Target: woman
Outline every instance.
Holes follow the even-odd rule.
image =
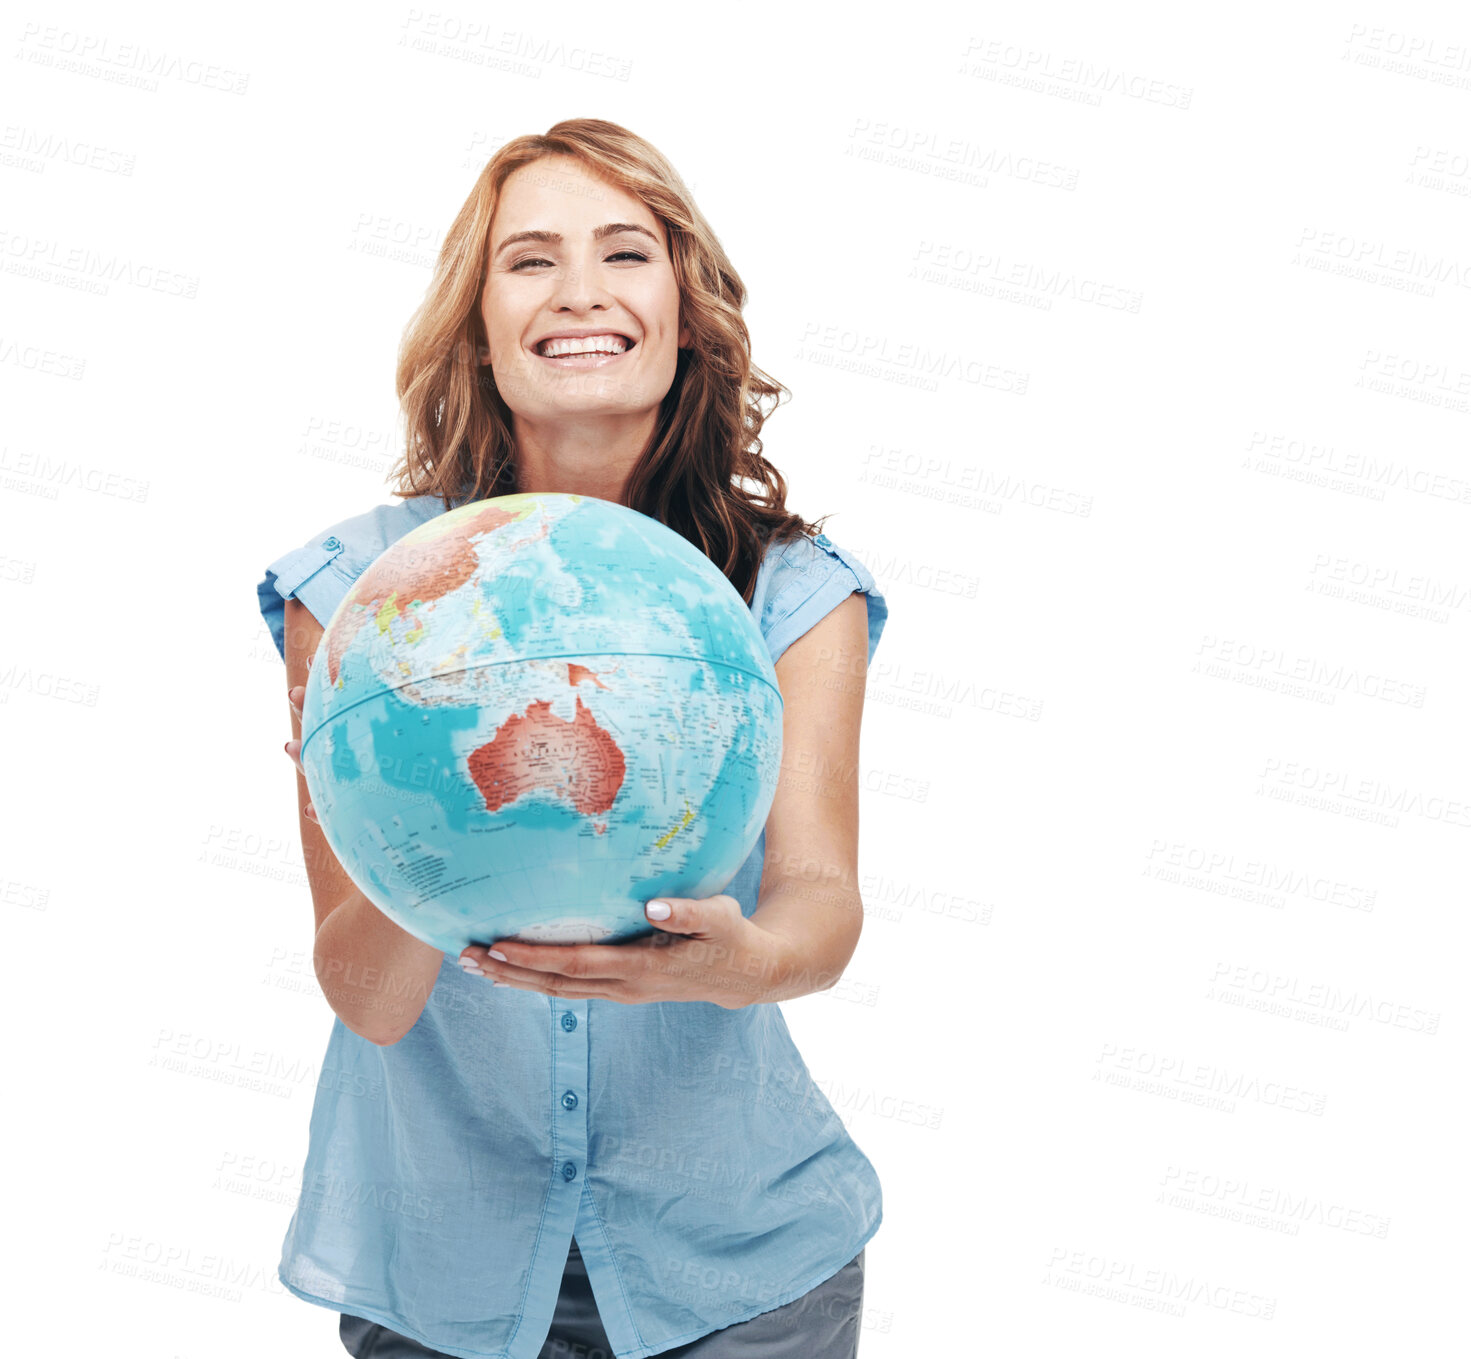
[[[675,171],[651,145],[612,123],[578,118],[506,144],[486,166],[448,233],[425,302],[408,326],[397,372],[409,439],[394,504],[342,521],[275,561],[259,586],[260,604],[287,665],[293,736],[286,749],[299,766],[301,688],[326,620],[373,558],[423,520],[475,499],[510,493],[577,492],[628,505],[673,527],[719,564],[761,625],[783,694],[783,772],[763,836],[725,894],[646,907],[654,934],[629,945],[537,945],[492,940],[452,958],[401,930],[357,891],[328,848],[297,776],[303,846],[316,914],[314,964],[336,1017],[316,1094],[302,1192],[284,1243],[279,1277],[299,1298],[340,1311],[342,1344],[354,1356],[728,1356],[737,1354],[852,1359],[858,1347],[865,1245],[882,1221],[878,1176],[811,1078],[775,1002],[831,987],[853,954],[863,919],[857,885],[857,759],[865,674],[888,611],[865,566],[785,508],[785,480],[760,454],[761,398],[780,392],[750,362],[742,284]]]

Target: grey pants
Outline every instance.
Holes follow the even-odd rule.
[[[865,1248],[836,1274],[806,1294],[786,1304],[659,1353],[672,1359],[825,1359],[856,1359],[861,1321]],[[540,1359],[616,1359],[601,1323],[582,1257],[574,1239],[570,1249],[550,1331],[540,1353]],[[381,1325],[343,1312],[338,1330],[343,1344],[353,1359],[451,1359]]]

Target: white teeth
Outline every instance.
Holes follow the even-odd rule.
[[[538,346],[538,352],[545,357],[555,357],[576,354],[596,353],[621,354],[629,348],[628,342],[619,336],[608,334],[578,338],[563,338],[548,340]]]

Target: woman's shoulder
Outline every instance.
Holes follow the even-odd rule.
[[[800,531],[770,543],[765,550],[751,605],[775,662],[791,643],[855,591],[866,596],[869,622],[869,661],[873,657],[888,614],[887,603],[869,568],[857,553],[832,541],[825,533],[810,535]]]
[[[438,494],[396,499],[328,525],[269,562],[258,584],[258,604],[279,652],[284,656],[284,600],[297,596],[324,626],[349,585],[390,545],[427,520],[445,512],[444,501]]]

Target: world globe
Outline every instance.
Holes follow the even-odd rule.
[[[313,658],[302,706],[301,764],[324,839],[362,894],[411,935],[448,953],[507,937],[538,943],[611,943],[653,933],[642,907],[657,895],[700,898],[721,893],[754,848],[774,799],[782,746],[782,699],[768,650],[749,608],[721,570],[692,543],[655,519],[614,502],[574,494],[518,494],[474,501],[434,517],[392,544],[363,571],[330,618]]]

